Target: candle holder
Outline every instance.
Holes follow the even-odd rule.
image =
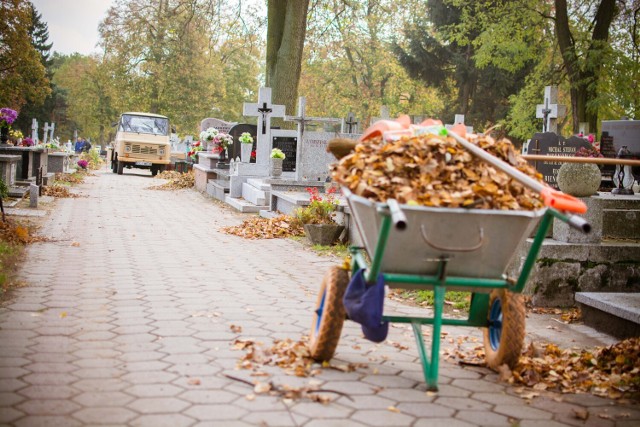
[[[616,179],[618,181],[616,188],[612,189],[611,193],[615,195],[633,195],[634,193],[632,189],[627,187],[631,187],[634,181],[634,177],[631,171],[631,167],[624,165],[617,165],[616,170],[613,177],[615,183]],[[616,157],[622,159],[631,157],[631,153],[625,144],[618,152]],[[625,185],[625,180],[630,181],[629,185]]]

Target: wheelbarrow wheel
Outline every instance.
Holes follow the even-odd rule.
[[[525,305],[521,294],[515,294],[504,289],[496,289],[491,292],[489,303],[488,327],[483,329],[486,364],[491,368],[495,370],[505,363],[512,369],[516,366],[522,351],[525,333]]]
[[[324,277],[319,292],[310,333],[310,349],[311,357],[318,361],[327,361],[332,358],[340,338],[341,332],[346,315],[343,303],[343,297],[349,281],[349,275],[348,271],[339,267],[331,267]]]

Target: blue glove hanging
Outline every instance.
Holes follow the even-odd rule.
[[[360,269],[353,276],[345,292],[343,303],[349,318],[354,321],[361,324],[363,332],[366,338],[374,342],[381,342],[385,340],[388,334],[389,322],[382,320],[385,291],[383,275],[379,274],[375,283],[368,286],[364,276],[364,269]]]

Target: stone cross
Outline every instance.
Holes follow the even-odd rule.
[[[456,114],[454,118],[454,123],[449,125],[445,125],[446,128],[449,129],[458,124],[464,124],[465,122],[465,116],[460,114]],[[473,133],[473,127],[471,126],[466,126],[466,129],[467,133]]]
[[[307,158],[304,154],[305,147],[303,143],[303,137],[305,130],[305,124],[310,122],[319,123],[340,123],[342,119],[332,118],[310,117],[305,116],[306,102],[306,97],[300,97],[298,104],[298,116],[285,116],[283,120],[297,122],[298,126],[296,157],[296,180],[301,180],[305,169],[302,160]]]
[[[243,116],[249,116],[258,117],[257,130],[257,143],[256,163],[261,164],[268,164],[271,150],[270,133],[271,126],[270,121],[272,117],[277,118],[283,118],[285,115],[285,105],[271,105],[271,88],[260,87],[258,97],[258,103],[254,104],[248,103],[243,103]]]
[[[306,97],[300,97],[298,104],[298,116],[284,116],[284,121],[293,121],[298,123],[299,138],[304,134],[305,124],[310,122],[319,123],[339,123],[341,119],[333,118],[307,117],[305,114],[306,104]]]
[[[557,120],[566,116],[566,105],[557,105],[557,98],[558,90],[557,86],[546,86],[544,96],[544,104],[538,104],[536,107],[536,118],[543,118],[543,132],[552,132],[557,133]]]
[[[48,137],[49,131],[49,123],[47,122],[45,122],[43,130],[43,144],[47,144]]]
[[[389,107],[386,105],[382,105],[380,108],[380,118],[384,120],[386,120],[390,118]]]
[[[38,122],[36,118],[34,118],[32,119],[32,123],[31,130],[32,128],[31,138],[36,144],[38,141]]]
[[[349,112],[346,118],[342,120],[342,124],[341,133],[349,133],[349,134],[357,132],[357,128],[358,122],[355,117],[355,115],[351,112]]]
[[[54,138],[55,123],[52,122],[49,128],[50,132],[49,138],[52,142]]]

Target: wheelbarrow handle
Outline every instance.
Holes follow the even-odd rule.
[[[587,209],[586,205],[581,200],[550,187],[545,187],[540,190],[540,195],[546,206],[548,206],[565,212],[580,213],[585,213]]]
[[[401,230],[406,229],[407,223],[407,219],[405,215],[400,208],[398,202],[394,199],[388,199],[386,202],[388,206],[391,216],[392,221],[396,229]]]
[[[591,229],[591,225],[588,221],[581,217],[576,215],[570,215],[568,218],[567,224],[572,227],[584,233],[590,233]]]

